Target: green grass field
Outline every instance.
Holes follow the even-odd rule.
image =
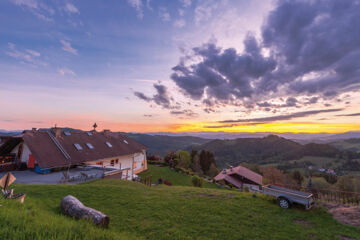
[[[274,199],[259,195],[255,198],[249,193],[216,189],[181,186],[171,186],[159,185],[151,188],[139,183],[119,180],[98,180],[93,182],[77,185],[14,185],[15,192],[25,192],[27,196],[24,204],[2,199],[0,201],[0,216],[1,222],[0,239],[28,240],[33,239],[84,239],[89,240],[100,239],[236,239],[337,239],[341,236],[346,236],[355,239],[360,236],[360,229],[339,224],[327,213],[320,209],[305,211],[301,207],[285,210],[278,207]],[[86,205],[106,213],[110,218],[110,229],[100,229],[83,220],[76,220],[63,215],[59,209],[60,199],[69,194],[75,196]]]
[[[176,172],[167,167],[159,167],[152,165],[148,165],[148,170],[144,171],[138,175],[142,177],[152,176],[152,183],[156,183],[159,178],[165,179],[169,181],[174,185],[179,186],[192,186],[191,181],[191,176],[184,174]],[[218,188],[217,185],[204,181],[204,183],[203,187],[206,188]]]

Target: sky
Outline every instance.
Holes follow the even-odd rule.
[[[56,126],[70,127],[87,130],[96,122],[100,129],[110,129],[114,131],[149,132],[197,132],[201,131],[248,132],[323,132],[334,133],[360,130],[360,31],[356,28],[360,23],[360,1],[356,0],[176,0],[2,0],[0,7],[0,129],[14,130]]]

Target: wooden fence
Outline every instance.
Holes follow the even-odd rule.
[[[287,188],[299,191],[307,192],[312,193],[315,200],[332,203],[346,204],[351,205],[360,205],[360,193],[358,192],[350,192],[334,190],[330,189],[310,188],[300,187],[302,186],[288,185],[276,184],[276,185]]]
[[[150,176],[147,176],[142,179],[141,178],[141,183],[145,184],[147,186],[151,187],[152,181],[151,183],[152,178],[151,174]]]

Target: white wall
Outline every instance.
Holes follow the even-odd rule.
[[[134,168],[134,172],[135,171],[144,167],[145,165],[146,158],[146,154],[145,151],[141,153],[138,153],[134,154],[134,161],[136,164],[136,168]]]
[[[100,159],[96,161],[87,162],[84,164],[90,165],[94,165],[98,162],[102,162],[104,164],[101,166],[106,166],[118,168],[120,169],[120,165],[122,170],[123,169],[129,168],[130,169],[128,173],[129,176],[132,176],[133,172],[133,165],[134,155],[127,155],[125,156],[120,156],[109,158],[104,159]],[[118,159],[118,164],[116,164],[116,160],[114,166],[111,166],[111,160],[115,160]]]
[[[23,144],[23,150],[21,158],[21,162],[23,162],[27,164],[29,159],[29,154],[30,156],[31,152],[27,145],[24,142]],[[18,154],[18,150],[21,143],[17,145],[11,152],[11,153],[16,154]],[[36,162],[36,159],[35,160]]]

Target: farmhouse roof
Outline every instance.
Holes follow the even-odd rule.
[[[64,131],[58,128],[57,129],[33,131],[35,130],[25,131],[20,135],[16,137],[17,141],[20,137],[29,148],[33,156],[41,168],[47,168],[60,167],[108,158],[128,155],[141,152],[147,148],[145,146],[122,134],[108,131],[100,132],[93,131],[89,132],[83,131]],[[10,139],[4,145],[0,147],[0,150],[6,147],[7,143]]]
[[[227,169],[220,172],[215,178],[216,181],[225,180],[230,176],[237,175],[245,178],[259,185],[262,185],[262,176],[244,167],[239,165],[239,166]]]

